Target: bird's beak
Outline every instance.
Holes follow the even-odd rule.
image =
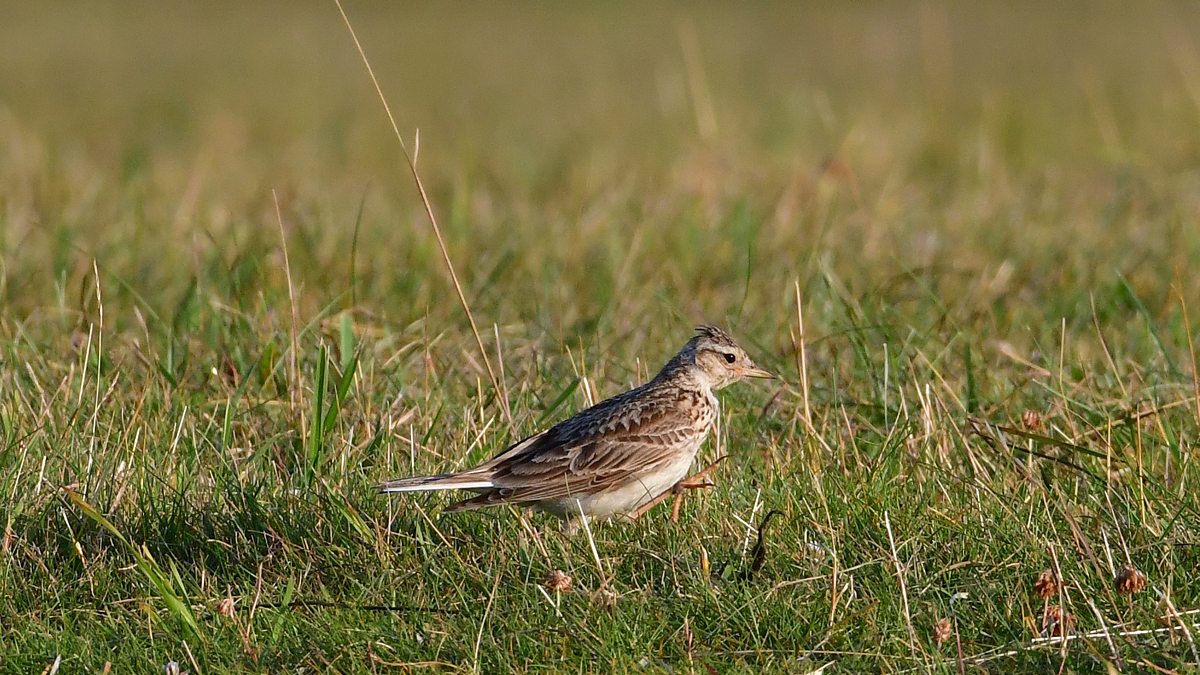
[[[746,377],[769,379],[775,379],[775,376],[770,372],[756,366],[745,369],[742,374]]]

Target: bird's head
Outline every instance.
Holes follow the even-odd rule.
[[[713,326],[704,325],[697,327],[697,335],[690,340],[673,361],[678,360],[687,365],[694,376],[703,381],[714,390],[719,389],[747,377],[758,378],[773,378],[772,374],[756,365],[744,350],[725,331]]]

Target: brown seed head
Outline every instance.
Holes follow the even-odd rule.
[[[1133,594],[1139,592],[1145,588],[1147,582],[1145,575],[1135,568],[1131,566],[1126,566],[1116,575],[1116,587],[1118,591],[1123,594]]]
[[[1059,581],[1054,573],[1052,569],[1047,569],[1039,574],[1034,584],[1034,591],[1041,598],[1046,599],[1057,596],[1060,585]]]
[[[1051,605],[1046,608],[1043,616],[1042,625],[1042,635],[1049,637],[1062,637],[1071,633],[1073,629],[1075,619],[1073,615],[1064,611],[1059,605]]]
[[[1024,411],[1021,418],[1022,423],[1029,431],[1036,431],[1041,429],[1043,424],[1041,415],[1037,411],[1030,409]]]
[[[952,624],[948,618],[941,618],[936,623],[934,627],[934,637],[936,645],[940,646],[952,636]]]
[[[544,582],[544,587],[551,591],[558,593],[569,591],[572,584],[572,577],[559,570],[552,570],[547,576]]]
[[[233,598],[227,596],[220,601],[217,608],[218,614],[225,617],[232,617],[234,614],[234,602]]]

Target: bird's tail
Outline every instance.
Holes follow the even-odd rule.
[[[493,487],[492,482],[485,477],[469,472],[465,472],[394,479],[378,485],[379,492],[390,493],[449,490],[453,489],[472,490],[484,489]]]

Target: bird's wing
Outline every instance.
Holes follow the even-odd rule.
[[[498,500],[519,502],[548,500],[602,491],[653,472],[677,458],[681,447],[691,444],[707,430],[685,411],[700,401],[687,401],[688,392],[651,392],[634,390],[586,410],[546,431],[516,444],[478,469],[489,473],[493,488],[499,489]]]

